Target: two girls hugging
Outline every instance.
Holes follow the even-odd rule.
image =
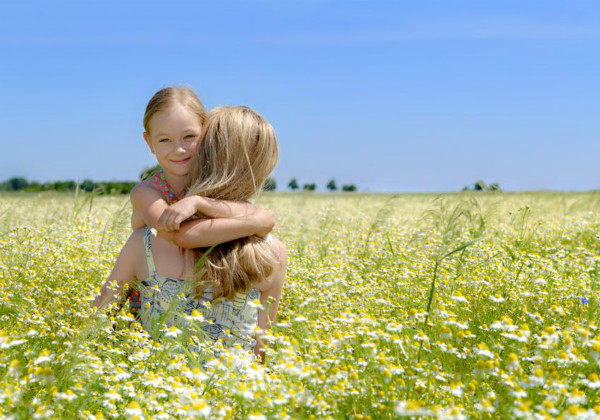
[[[131,194],[133,232],[121,250],[111,274],[94,301],[94,307],[101,308],[115,302],[126,285],[132,287],[128,299],[130,311],[147,331],[156,339],[158,334],[152,326],[178,300],[179,309],[189,316],[200,314],[209,321],[203,328],[210,340],[228,345],[238,344],[264,360],[261,335],[275,320],[284,283],[287,259],[285,245],[269,233],[275,225],[274,215],[268,210],[253,206],[248,200],[259,192],[278,160],[278,144],[271,125],[255,111],[245,106],[215,108],[207,114],[199,98],[189,88],[171,88],[160,89],[149,101],[144,117],[144,138],[162,169],[135,187]],[[182,301],[179,296],[184,283],[193,285]]]

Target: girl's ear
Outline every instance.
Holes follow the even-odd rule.
[[[152,144],[148,136],[147,132],[144,132],[143,135],[144,139],[148,146],[152,154],[153,153],[154,155],[154,152]]]

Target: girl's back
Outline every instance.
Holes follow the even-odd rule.
[[[188,321],[179,315],[184,314],[198,321],[207,338],[213,342],[220,340],[228,347],[239,343],[245,350],[252,350],[256,343],[253,336],[258,324],[258,309],[261,298],[261,292],[256,286],[266,288],[270,284],[268,279],[256,285],[252,285],[247,292],[237,292],[232,300],[222,297],[213,299],[215,294],[212,285],[207,286],[199,297],[191,289],[191,282],[184,280],[193,274],[194,255],[190,252],[186,252],[165,240],[153,237],[149,228],[136,231],[137,240],[143,243],[144,258],[137,258],[145,261],[145,268],[140,263],[138,276],[145,279],[138,286],[140,292],[141,308],[139,312],[142,325],[152,336],[157,337],[161,329],[152,323],[172,307],[173,314],[180,314],[169,318],[165,324],[169,327],[175,324],[187,327]],[[178,307],[173,307],[173,303],[178,301],[178,296],[183,293],[184,298],[178,303]]]

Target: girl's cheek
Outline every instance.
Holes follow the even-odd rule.
[[[197,150],[199,146],[200,142],[201,141],[197,140],[191,144],[190,150],[195,153]]]
[[[169,144],[167,143],[160,143],[156,145],[155,149],[157,152],[157,154],[159,154],[163,155],[168,153],[169,151]]]

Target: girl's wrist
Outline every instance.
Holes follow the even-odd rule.
[[[198,196],[193,196],[194,198],[196,211],[204,214],[207,207],[207,201],[204,197]]]

